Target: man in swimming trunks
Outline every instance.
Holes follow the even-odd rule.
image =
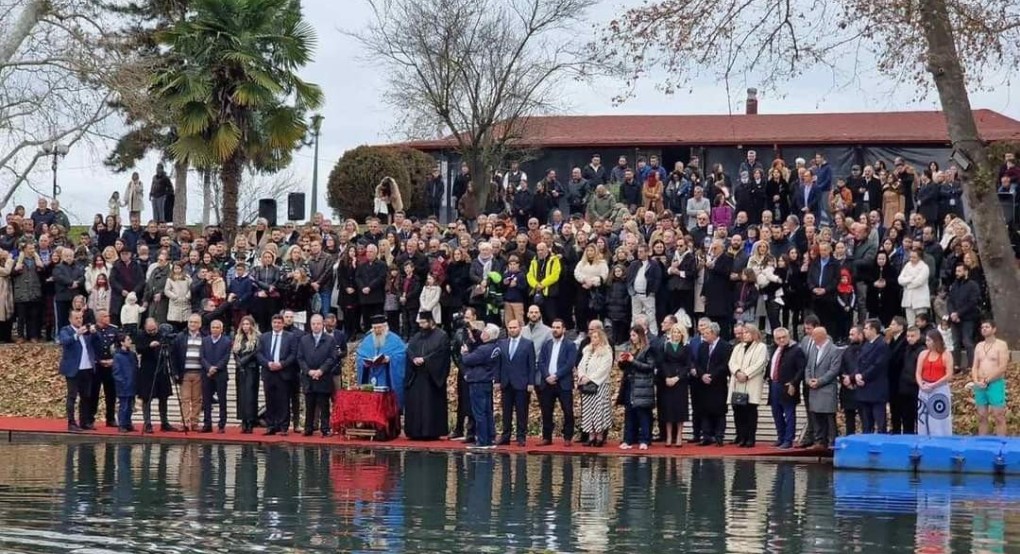
[[[1006,411],[1006,388],[1005,373],[1011,356],[1006,342],[996,338],[996,324],[990,320],[986,320],[981,323],[980,330],[984,340],[975,347],[975,357],[971,372],[972,386],[979,422],[979,435],[988,435],[989,427],[989,413],[994,418],[996,435],[1007,436]]]

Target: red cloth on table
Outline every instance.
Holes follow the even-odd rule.
[[[382,431],[390,429],[394,422],[399,422],[399,411],[396,396],[392,391],[382,392],[374,392],[355,390],[340,390],[335,393],[331,424],[334,430],[342,432],[347,428],[359,425]]]

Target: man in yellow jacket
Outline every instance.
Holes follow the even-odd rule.
[[[548,325],[558,317],[557,308],[561,270],[560,258],[550,252],[549,246],[541,241],[536,248],[537,255],[530,263],[527,275],[527,281],[531,290],[532,298],[532,303],[537,305],[541,308],[544,322]]]

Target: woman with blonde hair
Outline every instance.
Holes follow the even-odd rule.
[[[660,393],[657,399],[659,403],[658,409],[660,422],[664,424],[666,447],[683,447],[682,425],[689,417],[689,398],[688,377],[693,366],[694,356],[691,355],[686,327],[680,324],[674,324],[669,331],[667,339],[663,344],[660,360],[662,366],[657,369],[662,373],[663,379],[660,383]]]
[[[766,367],[769,361],[768,350],[761,338],[761,334],[757,326],[752,324],[745,324],[741,343],[733,347],[729,362],[730,375],[729,392],[730,402],[733,408],[736,431],[735,445],[749,449],[755,446],[758,417],[758,407],[761,401]]]
[[[606,298],[604,288],[609,276],[609,268],[608,264],[599,253],[594,243],[589,243],[585,248],[583,253],[575,268],[574,277],[579,285],[576,306],[577,320],[579,325],[584,325],[593,319],[601,319],[605,311]]]
[[[258,418],[258,395],[260,370],[256,355],[259,341],[259,331],[253,317],[246,315],[241,320],[232,344],[232,351],[236,364],[235,373],[237,418],[241,421],[242,433],[251,434]]]
[[[582,349],[581,358],[578,368],[578,387],[581,398],[581,419],[580,428],[590,439],[584,446],[602,447],[605,443],[612,423],[612,404],[610,376],[613,364],[613,351],[603,328],[598,324],[589,324],[589,344]]]
[[[102,249],[102,256],[106,263],[106,268],[112,268],[119,258],[116,250],[114,246],[108,246]]]
[[[178,331],[183,329],[191,310],[191,279],[180,262],[176,262],[172,265],[163,291],[168,300],[167,321]]]

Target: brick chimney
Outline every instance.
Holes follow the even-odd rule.
[[[748,115],[758,115],[758,103],[757,94],[758,92],[756,88],[747,88],[746,113]]]

